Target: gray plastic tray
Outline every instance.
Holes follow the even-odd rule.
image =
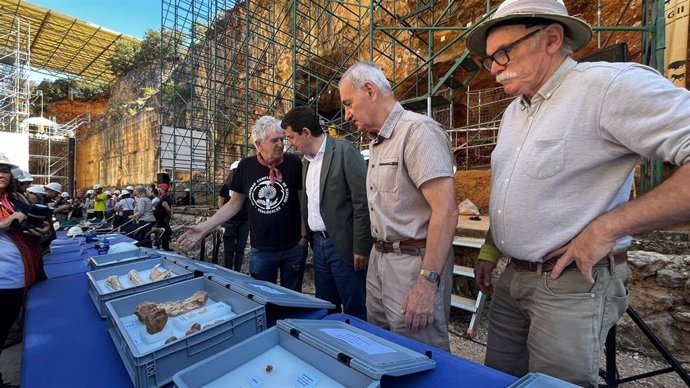
[[[339,385],[350,387],[379,387],[382,375],[404,375],[434,368],[435,362],[423,355],[339,321],[301,320],[282,320],[276,326],[233,347],[175,374],[173,380],[177,386],[182,388],[203,386],[216,387],[228,386],[232,382],[233,386],[293,386],[328,387]]]
[[[91,270],[94,270],[122,264],[128,262],[146,259],[150,258],[150,255],[139,249],[131,251],[114,253],[102,255],[88,256],[87,263]]]
[[[509,388],[577,388],[578,386],[553,377],[541,373],[531,372],[524,376],[514,383],[509,386]]]
[[[88,292],[101,317],[105,319],[107,315],[105,304],[107,301],[185,280],[190,279],[194,276],[192,272],[180,267],[169,261],[162,258],[157,258],[131,262],[127,262],[123,264],[87,272]],[[149,280],[148,275],[150,271],[156,264],[160,264],[162,270],[168,269],[172,270],[171,277],[154,282]],[[133,269],[139,271],[141,276],[148,283],[137,286],[131,284],[127,277],[128,272]],[[121,290],[114,291],[104,284],[106,279],[113,275],[119,276],[120,282],[125,288]]]
[[[238,343],[266,329],[264,307],[248,299],[205,278],[196,278],[106,302],[108,317],[107,323],[108,329],[129,375],[135,387],[158,387],[171,382],[174,373]],[[165,302],[184,299],[200,290],[208,292],[209,300],[206,306],[211,311],[213,306],[211,301],[231,307],[234,316],[219,322],[214,319],[209,323],[204,321],[204,312],[199,309],[174,319],[169,319],[164,332],[169,329],[169,325],[179,323],[175,319],[188,319],[188,323],[198,321],[205,327],[200,331],[189,335],[179,336],[177,340],[148,351],[141,351],[141,341],[137,342],[137,338],[133,337],[132,320],[133,313],[139,303],[146,301],[153,302]]]

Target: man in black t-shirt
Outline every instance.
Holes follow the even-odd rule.
[[[229,202],[216,212],[211,218],[187,231],[177,240],[181,244],[190,248],[197,243],[212,230],[239,212],[246,197],[251,239],[250,274],[255,278],[276,283],[280,271],[280,285],[297,291],[301,291],[306,256],[307,242],[305,230],[300,213],[299,192],[302,188],[301,163],[297,156],[290,154],[284,154],[284,133],[279,120],[269,116],[264,116],[255,123],[252,133],[258,154],[244,159],[240,162],[230,185],[230,190],[234,193]]]
[[[242,268],[242,264],[244,260],[244,251],[249,233],[249,229],[247,209],[247,201],[243,201],[242,207],[238,213],[222,224],[225,230],[223,239],[224,247],[224,266],[235,271],[240,272]],[[226,181],[220,188],[218,198],[218,209],[222,208],[230,199],[233,194],[229,187],[240,161],[234,161],[231,166],[231,171]]]

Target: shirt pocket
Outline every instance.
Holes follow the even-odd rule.
[[[527,174],[536,179],[545,179],[560,173],[563,169],[564,164],[565,144],[565,138],[558,139],[538,140],[533,142],[532,150],[529,154],[529,157],[532,162],[527,170]]]
[[[399,169],[399,158],[382,158],[377,165],[377,185],[380,192],[396,192],[398,189],[398,181],[397,177]]]

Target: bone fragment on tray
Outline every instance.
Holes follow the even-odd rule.
[[[145,282],[139,275],[138,271],[137,271],[133,269],[128,272],[128,277],[131,282],[137,286],[145,284]]]
[[[199,323],[194,323],[185,333],[185,335],[189,335],[199,331],[201,330],[201,324]]]
[[[150,302],[142,302],[137,307],[134,314],[138,317],[139,321],[145,324],[146,326],[147,333],[151,334],[155,334],[163,330],[167,322],[168,316],[165,310],[158,304]]]
[[[208,293],[205,291],[197,291],[191,296],[184,300],[160,303],[148,302],[142,302],[136,308],[134,313],[138,318],[140,322],[146,324],[146,329],[149,334],[154,334],[162,331],[167,322],[168,316],[178,316],[203,306],[208,299]],[[199,329],[202,327],[199,324]]]
[[[188,298],[184,300],[161,303],[159,305],[164,308],[168,315],[175,317],[186,313],[198,308],[202,307],[207,302],[208,298],[208,293],[205,291],[196,291],[193,295]]]
[[[149,275],[149,279],[153,281],[156,281],[166,279],[170,277],[172,273],[171,269],[164,270],[160,270],[159,267],[160,267],[160,263],[154,266],[151,271]]]
[[[108,286],[115,291],[121,290],[124,288],[123,287],[119,281],[119,276],[115,275],[112,275],[107,278],[105,282],[107,286]]]
[[[167,344],[173,342],[177,340],[177,337],[173,336],[172,336],[167,339],[166,338],[165,344]]]

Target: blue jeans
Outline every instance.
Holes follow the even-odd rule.
[[[355,271],[354,266],[343,261],[337,253],[331,239],[315,235],[313,247],[314,253],[314,279],[316,290],[316,297],[334,303],[336,312],[340,312],[341,308],[344,313],[366,320],[367,316],[366,309],[366,269]]]
[[[307,247],[297,244],[291,248],[285,250],[273,251],[260,250],[255,248],[251,249],[249,266],[250,274],[253,278],[266,281],[277,284],[278,272],[280,269],[280,285],[296,291],[301,292],[306,259],[306,254]]]

